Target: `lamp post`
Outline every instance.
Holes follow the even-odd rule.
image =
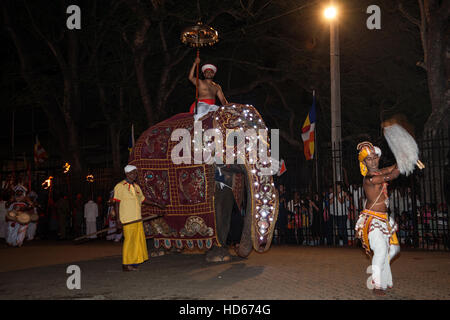
[[[331,141],[333,165],[333,184],[335,185],[337,181],[342,181],[342,165],[341,136],[341,116],[340,93],[340,80],[339,57],[339,40],[337,12],[337,8],[332,5],[333,1],[331,1],[331,5],[325,9],[324,14],[326,19],[329,20],[330,26],[330,69],[331,91]]]

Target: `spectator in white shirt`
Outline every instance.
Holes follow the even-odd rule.
[[[86,235],[91,234],[97,232],[96,221],[96,220],[98,216],[98,205],[91,199],[85,204],[84,209],[84,215],[86,223]],[[98,236],[94,235],[93,235],[88,238],[95,238]]]
[[[342,184],[338,182],[336,185],[337,197],[330,193],[330,213],[333,219],[333,224],[337,227],[339,242],[340,246],[347,244],[348,239],[347,226],[347,218],[348,210],[350,206],[350,201],[348,196],[346,192],[342,190]]]

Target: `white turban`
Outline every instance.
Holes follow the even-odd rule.
[[[205,70],[210,69],[214,72],[214,75],[217,71],[217,67],[213,66],[215,65],[209,64],[205,64],[204,66],[203,64],[201,71],[202,69],[203,74],[205,71]]]
[[[21,191],[25,193],[27,192],[27,188],[22,185],[18,185],[14,187],[13,190],[15,192]]]
[[[137,167],[132,165],[126,165],[124,169],[125,173],[128,173],[134,170],[137,170]]]

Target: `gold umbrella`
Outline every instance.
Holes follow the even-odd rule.
[[[200,47],[207,46],[207,45],[211,46],[218,42],[218,32],[211,27],[202,24],[202,22],[197,22],[197,24],[193,26],[185,28],[182,32],[180,37],[182,42],[192,47],[197,48],[197,58],[199,58]],[[196,105],[194,113],[196,113],[197,109],[198,99],[198,92],[199,70],[199,66],[197,63],[196,70]]]

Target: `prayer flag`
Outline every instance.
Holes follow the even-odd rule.
[[[36,164],[38,164],[42,163],[48,158],[48,154],[47,153],[40,143],[38,139],[38,136],[36,136],[36,142],[34,148],[34,160]]]
[[[315,95],[313,92],[313,102],[311,108],[302,128],[302,138],[304,145],[304,152],[306,160],[310,160],[314,158],[315,136],[316,111],[315,108]]]

